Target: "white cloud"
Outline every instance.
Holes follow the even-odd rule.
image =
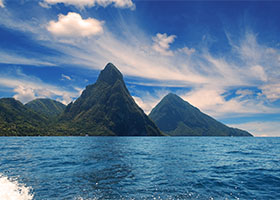
[[[4,8],[5,6],[3,0],[0,0],[0,7]]]
[[[267,76],[265,72],[263,67],[259,65],[254,65],[256,66],[252,66],[250,69],[251,73],[262,81],[266,82],[267,80]]]
[[[168,35],[165,33],[163,34],[159,33],[158,32],[156,36],[152,38],[154,42],[153,47],[154,50],[162,54],[163,55],[169,56],[173,55],[173,52],[170,50],[169,50],[171,42],[172,43],[173,43],[176,37],[175,35],[166,36]]]
[[[178,51],[185,54],[189,56],[193,54],[193,52],[194,54],[196,50],[193,48],[184,47],[184,48],[179,49]]]
[[[136,96],[132,96],[134,100],[137,104],[146,114],[148,112],[153,108],[149,106],[151,105],[149,105],[144,102],[143,101],[141,98]]]
[[[71,77],[64,74],[61,75],[62,79],[63,80],[67,79],[68,80],[72,80]]]
[[[112,4],[116,7],[121,8],[129,8],[133,9],[135,8],[135,4],[130,0],[44,0],[43,5],[44,8],[46,4],[47,4],[51,5],[60,3],[64,3],[66,5],[73,5],[80,8],[88,7],[92,7],[98,5],[105,7]]]
[[[53,21],[50,21],[47,27],[47,30],[52,33],[52,34],[57,36],[72,37],[88,37],[94,35],[98,35],[103,33],[103,28],[102,26],[104,22],[93,18],[83,19],[82,18],[78,13],[70,12],[66,15],[60,14],[57,22]]]
[[[161,90],[157,90],[152,93],[151,92],[143,91],[133,91],[137,93],[134,97],[133,95],[133,97],[135,101],[143,110],[146,114],[149,114],[154,107],[160,102],[163,97],[169,93],[170,93],[170,90],[167,90],[163,89]]]
[[[36,98],[34,89],[29,87],[24,87],[24,85],[21,85],[17,86],[14,90],[15,94],[16,93],[13,97],[18,100],[25,103],[30,101]]]
[[[228,124],[228,126],[229,126],[241,129],[246,130],[251,133],[255,136],[260,137],[279,137],[280,135],[280,123],[278,122],[270,122],[272,121],[264,122],[259,121],[255,122],[250,122],[239,124]]]

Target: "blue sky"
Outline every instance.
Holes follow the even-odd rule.
[[[280,2],[247,1],[172,1],[96,0],[0,0],[0,97],[13,97],[24,103],[39,97],[51,98],[67,104],[77,98],[86,85],[94,83],[100,71],[109,62],[115,64],[123,74],[128,88],[135,100],[147,114],[169,92],[175,93],[204,112],[231,126],[248,130],[256,136],[280,136],[280,22]]]

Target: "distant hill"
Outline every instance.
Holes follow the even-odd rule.
[[[9,136],[17,136],[34,135],[38,135],[41,133],[45,133],[45,128],[47,121],[47,119],[25,107],[22,103],[12,98],[3,98],[1,99],[0,100],[0,135]]]
[[[97,135],[128,136],[159,136],[162,134],[158,128],[135,102],[128,91],[124,82],[122,74],[120,72],[113,64],[109,63],[101,72],[96,83],[91,85],[88,85],[79,98],[75,102],[68,105],[61,116],[56,130],[63,134],[86,135]]]
[[[36,113],[44,116],[48,118],[51,118],[56,117],[62,113],[66,107],[65,105],[57,101],[50,99],[45,99],[39,98],[41,99],[36,99],[31,101],[24,105],[26,107]]]
[[[253,136],[246,131],[234,128],[231,128],[217,121],[211,117],[203,113],[197,108],[193,106],[176,95],[170,93],[161,100],[151,112],[149,116],[156,124],[161,130],[171,136]]]

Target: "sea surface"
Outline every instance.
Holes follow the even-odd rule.
[[[280,138],[274,138],[208,137],[0,137],[0,200],[10,199],[23,200],[31,199],[58,200],[67,199],[71,200],[102,199],[223,199],[280,199]]]

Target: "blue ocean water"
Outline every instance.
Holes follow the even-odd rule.
[[[67,199],[71,200],[80,199],[280,199],[280,138],[189,137],[0,137],[0,197],[16,195],[11,187],[17,187],[22,199]],[[28,189],[27,195],[24,189]]]

